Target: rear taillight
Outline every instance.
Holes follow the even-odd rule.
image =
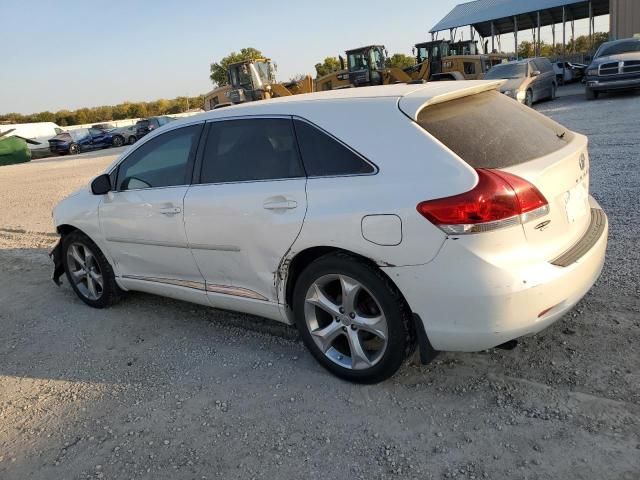
[[[523,223],[548,214],[549,208],[547,200],[535,186],[520,177],[499,170],[477,169],[479,180],[477,185],[470,191],[454,196],[421,202],[417,207],[418,212],[448,234],[462,234],[475,233],[493,230]]]

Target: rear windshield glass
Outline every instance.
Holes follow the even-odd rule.
[[[549,154],[562,148],[571,140],[572,134],[560,125],[496,91],[489,91],[429,106],[421,110],[418,115],[418,124],[449,148],[474,168],[503,168],[515,165]]]

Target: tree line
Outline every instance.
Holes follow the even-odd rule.
[[[192,108],[203,108],[203,97],[179,97],[169,100],[164,99],[148,102],[126,102],[112,106],[103,106],[73,110],[60,110],[56,112],[47,111],[25,115],[17,113],[0,114],[0,123],[54,122],[61,126],[106,122],[115,120],[181,113]],[[221,86],[228,84],[227,69],[229,64],[249,59],[266,58],[261,51],[252,47],[246,47],[237,52],[233,52],[210,65],[210,79],[214,85]],[[608,40],[608,32],[596,32],[593,36],[594,45],[590,48],[588,35],[581,35],[567,42],[565,50],[566,54],[575,53],[587,53],[595,51],[599,45]],[[395,52],[386,59],[386,68],[406,68],[415,64],[416,60],[413,56]],[[323,61],[315,64],[316,78],[340,70],[341,65],[338,57],[326,57]],[[562,54],[562,44],[551,45],[542,41],[541,46],[541,56],[556,56]],[[523,41],[518,44],[518,56],[524,58],[534,56],[535,50],[533,42]],[[305,74],[300,74],[292,77],[290,81],[300,80]]]
[[[101,106],[89,108],[82,108],[75,110],[60,110],[56,112],[45,111],[31,114],[24,114],[14,113],[0,114],[0,123],[54,122],[60,126],[65,126],[104,122],[133,118],[142,118],[152,116],[178,114],[193,108],[203,108],[203,96],[189,97],[184,96],[168,100],[164,99],[147,102],[126,102],[111,106]]]

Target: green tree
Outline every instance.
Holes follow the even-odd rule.
[[[395,53],[386,59],[385,66],[388,68],[397,68],[404,69],[409,67],[415,65],[415,57],[411,56],[400,53]]]
[[[326,57],[322,63],[317,63],[315,66],[317,77],[318,78],[331,73],[337,71],[341,69],[341,65],[339,59],[335,57]]]
[[[523,42],[519,42],[518,47],[517,56],[520,58],[524,58],[533,57],[534,55],[534,46],[532,42],[528,41],[521,41]]]
[[[221,59],[219,63],[215,62],[210,65],[210,80],[217,86],[223,86],[228,84],[227,68],[229,64],[239,62],[245,60],[252,60],[264,57],[261,51],[251,47],[242,48],[239,53],[233,52]]]

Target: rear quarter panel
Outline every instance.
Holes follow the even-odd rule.
[[[347,102],[311,102],[295,114],[315,124],[351,147],[378,167],[378,173],[370,175],[308,178],[307,187],[308,210],[302,230],[291,251],[289,256],[313,246],[331,246],[351,251],[372,259],[380,266],[425,264],[435,257],[447,236],[418,213],[416,207],[421,201],[453,195],[471,189],[478,180],[474,170],[459,159],[399,110],[396,98],[379,99],[352,99]],[[361,223],[365,215],[397,215],[401,220],[401,243],[393,246],[378,245],[367,240],[362,236]]]

